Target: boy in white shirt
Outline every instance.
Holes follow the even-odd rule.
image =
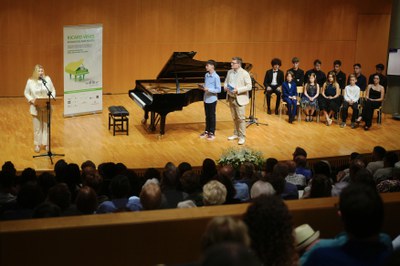
[[[356,78],[354,74],[351,74],[349,78],[350,80],[350,84],[345,87],[345,92],[343,104],[342,109],[342,122],[340,126],[340,127],[344,128],[346,125],[346,121],[348,114],[348,110],[349,106],[351,106],[353,113],[352,112],[351,124],[351,128],[356,128],[356,126],[355,121],[358,115],[358,103],[360,96],[360,89],[356,84],[357,79]]]

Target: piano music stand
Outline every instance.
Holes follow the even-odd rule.
[[[51,148],[51,98],[53,98],[55,102],[55,100],[56,100],[47,86],[45,81],[46,80],[42,79],[43,83],[47,90],[47,92],[48,98],[36,99],[43,102],[44,101],[46,101],[46,108],[48,121],[47,125],[48,133],[48,150],[46,153],[38,155],[34,155],[33,158],[42,157],[48,156],[50,159],[52,165],[53,163],[52,157],[57,156],[65,156],[64,154],[60,154],[52,153]]]
[[[250,116],[247,118],[246,119],[247,126],[245,127],[248,127],[254,124],[258,125],[256,126],[263,125],[268,126],[268,124],[266,123],[262,123],[258,122],[258,118],[255,117],[256,112],[255,109],[255,98],[256,100],[255,92],[258,84],[261,88],[265,88],[260,84],[252,77],[251,76],[252,84],[251,99]]]

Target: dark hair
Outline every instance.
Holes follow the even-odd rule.
[[[71,193],[68,187],[65,183],[59,183],[51,188],[48,192],[48,200],[53,203],[60,207],[62,211],[64,211],[69,208],[69,207],[71,203]]]
[[[216,66],[216,61],[215,60],[211,60],[211,59],[207,61],[206,64],[214,66],[215,69],[217,65]]]
[[[361,239],[370,237],[379,234],[383,223],[384,215],[383,203],[379,194],[375,189],[363,184],[351,184],[343,190],[340,195],[339,204],[342,219],[346,232],[352,235],[356,238]]]
[[[223,184],[225,187],[227,191],[226,199],[225,203],[231,203],[235,201],[234,199],[236,195],[236,190],[233,184],[234,170],[231,165],[226,165],[220,169],[217,176],[216,175],[216,180]]]
[[[22,184],[24,184],[28,182],[37,182],[37,178],[36,171],[32,168],[25,168],[22,172],[21,174],[19,183]]]
[[[355,63],[353,66],[353,68],[357,66],[357,67],[362,68],[360,63]]]
[[[200,179],[200,183],[202,187],[204,185],[207,183],[217,174],[217,167],[215,161],[209,158],[205,158],[203,162],[202,167]]]
[[[18,205],[24,209],[33,209],[45,200],[44,196],[40,188],[36,183],[32,182],[28,182],[22,186],[19,192],[17,197],[17,201]]]
[[[380,69],[382,72],[385,68],[384,65],[381,63],[380,63],[376,65],[376,69]]]
[[[178,165],[179,173],[180,176],[184,174],[184,172],[191,170],[192,170],[192,167],[190,163],[186,162],[183,162]]]
[[[183,191],[189,194],[191,194],[197,191],[200,191],[201,189],[199,176],[194,172],[194,171],[191,170],[187,171],[182,175],[180,179],[182,186]]]
[[[341,66],[342,64],[341,60],[334,60],[333,64],[334,66],[337,65]]]
[[[131,192],[131,189],[130,185],[129,180],[126,176],[122,175],[116,175],[111,181],[110,186],[110,190],[112,195],[114,199],[121,198],[127,198]]]
[[[358,170],[357,172],[353,178],[352,181],[354,183],[360,183],[371,186],[374,190],[376,185],[371,172],[365,168]]]
[[[311,183],[310,198],[314,198],[329,197],[331,196],[332,184],[329,178],[326,176],[322,174],[317,174],[319,175],[316,175],[312,178]]]
[[[84,214],[92,214],[96,211],[98,206],[97,195],[95,191],[90,187],[88,186],[83,186],[78,192],[76,198],[76,206],[79,211]]]
[[[281,62],[282,63],[280,59],[278,58],[274,58],[271,60],[271,64],[272,68],[274,65],[278,65],[281,66]]]
[[[270,183],[274,189],[276,194],[276,195],[280,195],[284,192],[285,186],[285,182],[286,184],[285,178],[283,178],[278,174],[274,172],[267,176],[266,181]]]
[[[375,154],[378,158],[379,159],[383,159],[385,157],[386,153],[385,147],[384,149],[382,146],[375,146],[373,149],[373,154]]]
[[[13,175],[16,175],[16,169],[14,165],[11,161],[9,161],[5,162],[2,166],[2,171],[5,172],[9,173]]]
[[[300,62],[300,59],[297,57],[293,57],[292,59],[292,63],[295,63]]]
[[[155,168],[147,168],[144,174],[144,179],[146,180],[150,179],[155,178],[159,180],[161,179],[161,176],[160,171]]]
[[[360,154],[357,152],[352,152],[350,155],[350,160],[354,160],[358,158],[360,158]]]
[[[306,167],[307,165],[306,157],[303,155],[299,155],[297,156],[296,156],[294,160],[296,163],[297,167]]]
[[[267,158],[265,164],[265,170],[267,173],[271,173],[272,172],[274,167],[278,162],[278,160],[274,158]]]
[[[44,202],[40,204],[33,210],[32,218],[42,218],[57,217],[61,216],[61,210],[59,206],[50,202]]]
[[[292,232],[293,232],[292,218],[287,207],[282,199],[278,196],[261,196],[256,198],[248,208],[243,219],[248,226],[249,231],[249,235],[252,241],[252,247],[264,265],[293,265],[295,256],[294,240]]]
[[[384,162],[386,166],[384,167],[394,167],[394,166],[399,160],[397,154],[394,152],[387,152],[384,158]]]
[[[319,174],[327,176],[325,177],[330,177],[331,175],[331,170],[330,166],[327,162],[323,161],[319,161],[315,163],[314,163],[313,167],[314,173],[314,175],[318,175]]]
[[[314,60],[314,64],[313,62],[314,66],[317,64],[322,64],[321,60],[318,59]]]
[[[68,165],[65,160],[61,159],[57,161],[54,166],[54,170],[57,182],[64,182],[66,178],[67,174],[67,167]]]
[[[307,158],[307,152],[305,151],[306,150],[300,147],[296,147],[294,152],[293,154],[293,158],[294,158],[299,155],[302,155]]]
[[[349,171],[350,179],[352,180],[354,178],[358,171],[365,168],[365,163],[360,159],[355,159],[350,163],[349,167]]]
[[[165,190],[172,189],[177,189],[178,181],[178,170],[176,169],[170,169],[163,171],[162,175],[161,184],[161,189],[164,193]]]
[[[57,184],[56,180],[54,175],[48,172],[44,172],[38,176],[38,183],[42,190],[45,196],[49,193],[48,192],[50,189],[51,188]]]
[[[84,162],[81,164],[81,170],[82,170],[87,167],[90,167],[96,169],[96,166],[92,161],[88,160]]]

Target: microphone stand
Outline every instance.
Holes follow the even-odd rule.
[[[52,97],[55,102],[56,100],[49,89],[46,84],[47,82],[43,79],[45,78],[41,78],[42,81],[47,91],[48,99],[46,103],[47,116],[48,120],[47,124],[48,134],[48,149],[47,153],[42,154],[38,155],[34,155],[33,158],[42,157],[48,156],[50,159],[52,165],[53,163],[52,156],[65,156],[64,154],[60,154],[52,153],[51,148],[51,102],[50,102]]]
[[[258,122],[258,118],[255,117],[256,113],[255,107],[256,95],[255,90],[256,92],[257,85],[261,87],[262,88],[264,88],[261,84],[256,81],[255,78],[251,77],[252,83],[251,100],[250,115],[246,120],[247,126],[245,127],[248,127],[254,124],[258,125],[256,126],[263,125],[267,126],[269,124],[265,123],[262,123]]]

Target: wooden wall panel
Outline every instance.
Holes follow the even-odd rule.
[[[283,69],[290,67],[290,59],[295,55],[300,57],[302,68],[307,69],[312,68],[312,61],[316,58],[322,59],[324,72],[330,70],[332,61],[337,58],[342,59],[344,72],[349,73],[352,69],[352,64],[357,60],[363,63],[365,73],[371,70],[377,62],[386,62],[386,48],[382,43],[387,43],[389,27],[388,21],[391,10],[391,0],[374,1],[340,0],[333,2],[325,0],[319,1],[306,0],[302,1],[276,0],[260,1],[198,0],[121,0],[112,2],[105,0],[35,0],[17,1],[5,0],[0,11],[0,71],[3,75],[0,96],[22,96],[26,80],[30,75],[35,64],[41,63],[52,78],[58,91],[63,92],[63,26],[83,24],[103,23],[103,80],[105,93],[126,93],[133,85],[136,79],[155,78],[173,51],[198,51],[197,59],[204,60],[211,58],[221,61],[229,61],[232,56],[239,55],[246,61],[253,63],[255,75],[262,79],[272,57],[279,56],[283,61]],[[381,44],[378,48],[367,45],[362,46],[363,40],[362,29],[367,29],[370,34],[376,33],[380,38]],[[362,19],[365,14],[386,18],[375,20]]]

